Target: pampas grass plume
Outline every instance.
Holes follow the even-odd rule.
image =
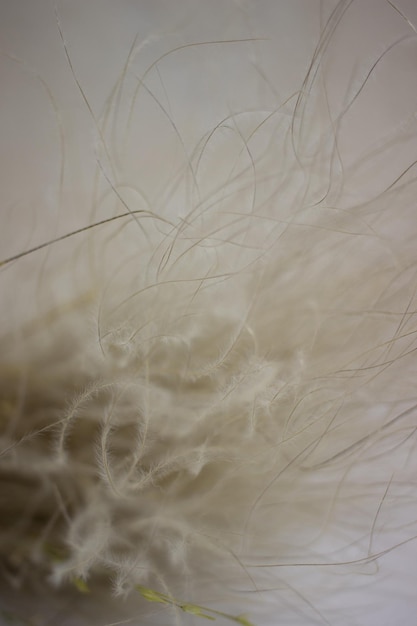
[[[196,624],[210,619],[220,624],[378,626],[414,623],[416,611],[416,355],[416,180],[417,14],[413,3],[384,1],[254,2],[63,0],[56,2],[18,0],[0,7],[2,105],[0,110],[2,222],[0,269],[1,316],[0,339],[0,622],[29,625]]]

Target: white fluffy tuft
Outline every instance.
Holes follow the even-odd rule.
[[[112,3],[82,7],[75,2],[39,11],[53,36],[43,49],[59,56],[66,87],[48,77],[48,69],[8,51],[2,59],[5,69],[41,100],[38,112],[47,151],[59,156],[60,164],[46,163],[47,178],[56,185],[29,202],[23,193],[5,197],[13,245],[4,237],[1,292],[5,304],[0,339],[0,551],[6,599],[16,587],[27,597],[20,610],[3,600],[5,622],[10,606],[32,626],[43,623],[26,607],[61,623],[110,623],[113,615],[142,624],[199,621],[198,608],[162,606],[162,617],[139,599],[138,586],[234,614],[248,612],[256,624],[373,624],[382,614],[398,614],[402,593],[409,604],[402,614],[407,624],[416,604],[409,584],[392,555],[415,554],[415,428],[416,245],[415,112],[407,102],[376,111],[383,98],[389,99],[389,81],[417,51],[412,17],[392,2],[383,3],[384,29],[374,43],[357,26],[371,21],[382,5],[326,1],[319,27],[320,36],[295,90],[289,90],[284,63],[277,78],[268,63],[282,44],[277,18],[290,20],[285,3],[225,3],[203,28],[198,21],[208,9],[201,1],[179,10],[176,34],[166,29],[162,2],[119,7],[128,43],[116,43],[108,76],[89,76],[75,38],[83,50],[83,18],[101,38],[114,10]],[[76,178],[79,156],[76,142],[87,127],[92,138],[85,144],[85,183]],[[65,603],[86,586],[93,591],[76,613]],[[138,605],[106,600],[106,621],[99,605],[110,594],[138,599]],[[185,67],[196,90],[194,102],[183,92]],[[412,101],[406,69],[395,89]],[[210,113],[203,77],[215,92]],[[141,27],[133,40],[132,17],[152,25]],[[44,606],[53,601],[65,607],[62,614]],[[33,165],[34,186],[45,182]],[[70,133],[71,114],[77,119],[75,139]],[[29,226],[21,226],[21,210],[26,212]]]

